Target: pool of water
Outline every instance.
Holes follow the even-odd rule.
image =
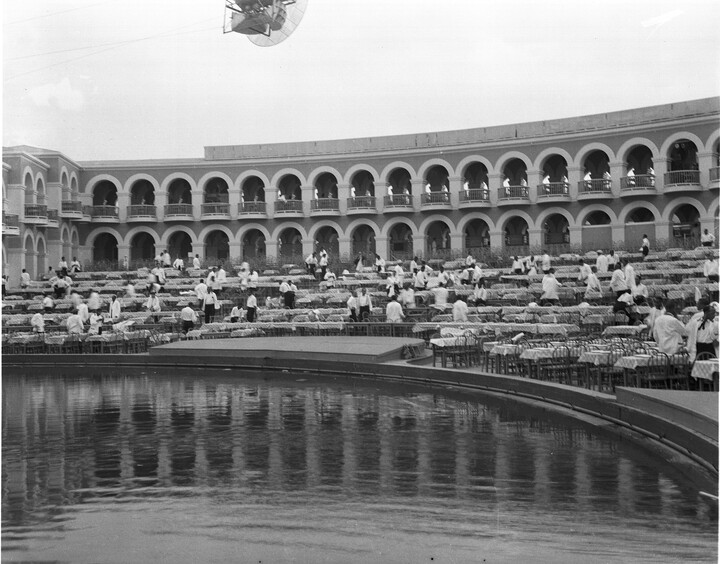
[[[642,562],[717,561],[717,504],[699,495],[700,484],[677,470],[681,462],[665,459],[616,434],[543,408],[495,397],[390,385],[341,377],[320,379],[304,375],[272,375],[202,370],[49,371],[25,374],[5,369],[2,380],[2,550],[3,562],[305,562],[309,563],[420,562]]]

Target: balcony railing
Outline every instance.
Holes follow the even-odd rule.
[[[339,200],[336,198],[319,198],[311,201],[311,211],[335,211],[339,210]]]
[[[489,189],[470,189],[460,193],[460,202],[489,202]]]
[[[501,200],[522,199],[529,200],[528,190],[528,186],[512,186],[502,187],[500,191],[499,198]]]
[[[193,204],[177,203],[172,204],[166,204],[164,214],[166,216],[193,216]]]
[[[266,214],[266,202],[254,202],[243,202],[238,205],[238,212],[241,214]]]
[[[655,175],[641,174],[643,175],[638,175],[621,177],[621,188],[623,191],[642,190],[655,190]]]
[[[371,196],[357,196],[355,197],[351,197],[347,199],[347,203],[348,209],[370,209],[374,210],[376,207],[376,201],[375,197]]]
[[[16,214],[6,214],[4,211],[2,214],[2,223],[4,228],[19,228],[19,216]]]
[[[119,211],[116,206],[106,205],[92,205],[91,216],[94,218],[119,218]]]
[[[127,209],[127,218],[147,217],[154,218],[156,217],[156,205],[129,205]]]
[[[77,201],[67,201],[61,201],[61,211],[65,213],[82,213],[82,206],[81,202]]]
[[[581,194],[606,193],[611,193],[612,184],[611,180],[599,178],[595,179],[585,180],[578,182],[578,192]]]
[[[225,215],[229,216],[230,212],[230,203],[219,202],[217,203],[205,203],[201,205],[201,215]]]
[[[711,167],[709,171],[709,178],[711,182],[716,182],[720,180],[720,166],[715,166],[717,167]]]
[[[440,191],[436,192],[424,193],[421,196],[421,201],[422,205],[439,204],[450,204],[450,197],[448,192]]]
[[[412,207],[413,204],[412,200],[412,196],[408,194],[385,196],[384,203],[386,207]]]
[[[59,211],[55,209],[49,209],[47,212],[48,221],[57,222],[55,223],[59,222]]]
[[[551,182],[546,184],[539,184],[537,187],[537,191],[538,199],[553,197],[569,197],[569,183],[565,182]]]
[[[275,206],[275,212],[298,212],[302,213],[303,209],[303,202],[300,200],[277,200]]]
[[[665,173],[664,178],[665,186],[676,185],[700,185],[700,172],[697,170],[679,170]]]
[[[47,219],[47,205],[31,204],[25,204],[25,218],[38,218]]]

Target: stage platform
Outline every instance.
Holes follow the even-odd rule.
[[[424,348],[425,344],[422,339],[378,337],[259,337],[238,339],[234,338],[186,341],[181,341],[151,348],[149,352],[151,357],[170,357],[174,360],[185,359],[195,359],[200,362],[215,358],[259,359],[270,358],[281,360],[317,360],[343,362],[380,363],[401,360],[404,346]]]
[[[619,404],[643,411],[685,427],[718,442],[718,393],[671,390],[627,388],[622,387],[616,389],[616,397]]]

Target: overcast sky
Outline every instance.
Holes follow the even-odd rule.
[[[304,18],[291,38],[271,48],[257,47],[241,34],[222,34],[224,0],[3,0],[3,145],[28,144],[61,151],[76,160],[202,157],[204,146],[330,139],[460,129],[582,115],[720,95],[720,3],[716,0],[587,0],[310,0]]]

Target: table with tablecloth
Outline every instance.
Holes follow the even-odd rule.
[[[713,359],[709,360],[695,360],[691,373],[692,377],[699,380],[706,380],[711,382],[713,391],[718,391],[718,374],[720,370],[720,367],[718,359]]]
[[[615,335],[626,336],[637,336],[642,332],[647,330],[647,325],[619,325],[615,326],[611,326],[607,327],[603,330],[602,336],[611,336]]]

